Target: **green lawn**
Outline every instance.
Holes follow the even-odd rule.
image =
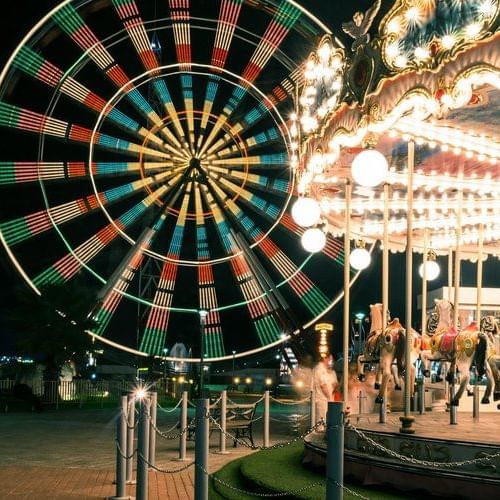
[[[326,486],[324,476],[307,469],[302,466],[301,462],[303,446],[300,442],[283,448],[259,452],[231,462],[214,475],[220,479],[240,489],[257,493],[270,493],[289,492],[293,494],[284,498],[296,498],[314,500],[324,499]],[[210,487],[210,499],[245,500],[254,499],[256,495],[248,495],[233,490],[212,479]],[[369,489],[358,485],[348,483],[345,485],[356,493],[374,500],[402,499],[407,497],[401,494],[391,493],[374,488]],[[345,492],[344,499],[358,498],[356,496]],[[321,483],[310,488],[309,486],[316,483]]]

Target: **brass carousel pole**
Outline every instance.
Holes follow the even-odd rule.
[[[454,267],[454,310],[453,323],[456,328],[458,328],[459,307],[460,301],[460,278],[461,256],[462,223],[462,212],[463,190],[462,184],[460,181],[460,186],[457,193],[458,197],[457,202],[456,225],[455,258]],[[461,165],[458,177],[461,182],[463,175],[463,165]]]
[[[448,253],[447,280],[447,287],[448,289],[447,298],[451,303],[451,292],[453,284],[453,251],[451,245],[448,251]]]
[[[389,296],[389,239],[388,234],[389,212],[389,184],[385,183],[383,187],[384,198],[383,217],[383,241],[382,264],[382,309],[383,327],[385,327],[387,323],[389,304],[388,306]]]
[[[483,262],[483,253],[484,231],[484,226],[482,223],[479,225],[478,240],[478,252],[477,271],[476,310],[476,318],[477,326],[480,327],[481,313],[482,291]]]
[[[343,324],[343,367],[342,390],[344,405],[344,412],[347,408],[348,404],[348,389],[349,367],[348,356],[349,358],[349,332],[350,298],[350,265],[349,261],[350,255],[350,224],[351,198],[352,188],[350,180],[346,178],[345,195],[345,217],[344,240],[344,293]]]
[[[405,288],[406,310],[405,322],[407,334],[405,336],[405,351],[404,404],[404,416],[400,417],[402,425],[399,432],[411,434],[416,431],[411,427],[415,417],[411,416],[410,402],[411,393],[410,389],[411,377],[411,371],[409,365],[411,357],[411,337],[410,333],[412,322],[412,282],[413,264],[412,260],[413,254],[413,177],[415,161],[415,144],[411,139],[408,144],[407,187],[407,216],[406,239],[406,265]]]
[[[428,234],[428,228],[424,229],[423,250],[423,256],[422,263],[423,261],[422,284],[422,289],[421,312],[421,320],[422,324],[421,329],[422,336],[426,334],[426,322],[427,300],[427,270]]]

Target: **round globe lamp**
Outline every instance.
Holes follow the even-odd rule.
[[[311,198],[307,197],[303,197],[298,199],[293,205],[291,211],[292,217],[297,224],[303,227],[309,227],[315,225],[319,220],[321,216],[321,210],[320,206],[317,201]]]
[[[301,242],[304,249],[309,252],[314,253],[321,251],[324,247],[326,243],[326,235],[321,229],[317,228],[313,228],[305,231],[301,238]]]
[[[364,270],[369,266],[371,262],[371,258],[370,254],[364,247],[360,247],[353,250],[350,255],[349,260],[351,267],[356,270]]]
[[[386,158],[381,153],[374,149],[364,149],[353,159],[351,171],[354,181],[360,185],[366,187],[374,187],[380,184],[386,179],[388,172],[388,164]]]
[[[432,260],[428,260],[427,262],[426,260],[426,280],[429,281],[436,279],[439,275],[440,273],[440,269],[439,265],[436,261]],[[419,267],[419,274],[423,279],[424,273],[424,264],[422,263]]]

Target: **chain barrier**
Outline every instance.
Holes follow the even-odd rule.
[[[179,438],[188,431],[195,421],[195,418],[193,418],[182,431],[173,435],[167,434],[176,427],[181,422],[178,422],[171,428],[165,432],[161,431],[151,420],[151,425],[155,432],[161,437],[167,440],[174,440]]]
[[[304,403],[308,401],[310,401],[310,396],[298,401],[290,402],[286,402],[275,398],[271,396],[270,395],[270,400],[271,400],[279,404],[284,405],[290,406],[303,404]]]
[[[219,403],[222,399],[222,397],[221,395],[218,399],[211,403],[209,405],[210,408],[215,408]]]
[[[161,411],[165,413],[170,413],[174,411],[180,406],[182,402],[182,397],[173,408],[169,409],[163,408],[158,402],[157,404],[157,408]]]
[[[300,422],[302,422],[306,419],[309,418],[309,415],[302,415],[298,416],[289,416],[289,417],[285,419],[280,419],[269,416],[270,420],[274,422],[288,424],[292,424]]]
[[[129,430],[132,430],[137,428],[139,420],[137,419],[135,420],[135,424],[132,426],[130,426],[128,422],[129,422],[128,414],[123,412],[120,412],[120,416],[124,417],[125,421],[126,428]]]
[[[150,468],[158,472],[168,474],[172,474],[181,472],[186,470],[195,464],[195,462],[194,461],[189,463],[184,466],[177,469],[164,469],[157,466],[149,462],[142,454],[138,453],[138,457],[144,461]]]
[[[137,452],[137,448],[130,454],[132,455],[126,455],[121,448],[119,444],[118,440],[115,440],[116,447],[118,452],[123,459],[128,460],[132,458]]]
[[[252,402],[252,404],[257,405],[265,399],[265,398],[264,394],[261,398],[254,402]],[[234,405],[238,405],[242,403],[238,403],[229,398],[227,398],[227,402]]]
[[[237,443],[243,446],[253,450],[268,450],[286,447],[297,442],[297,441],[301,440],[321,426],[323,426],[325,422],[322,420],[318,421],[314,426],[309,429],[304,433],[295,437],[289,441],[277,443],[268,447],[263,446],[251,445],[240,439],[228,432],[223,430],[217,421],[209,414],[205,415],[217,428],[221,432],[227,437]]]
[[[360,437],[376,448],[384,452],[391,457],[416,465],[423,465],[438,468],[448,468],[474,464],[479,463],[486,463],[495,458],[500,457],[500,452],[482,457],[468,460],[452,462],[436,462],[416,459],[416,458],[406,456],[398,453],[385,447],[355,427],[351,424],[347,424],[345,428],[355,432]]]
[[[323,485],[323,481],[314,482],[307,485],[301,488],[291,491],[287,492],[271,493],[263,493],[253,492],[241,489],[230,484],[218,477],[214,474],[209,474],[200,464],[195,465],[206,475],[213,480],[234,491],[252,496],[263,497],[276,497],[293,496],[304,492],[313,488],[314,487]]]

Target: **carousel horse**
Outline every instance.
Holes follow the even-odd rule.
[[[486,373],[487,381],[487,387],[486,392],[489,396],[493,387],[493,397],[494,401],[500,400],[500,328],[494,316],[488,315],[481,319],[480,324],[480,333],[478,350],[475,361],[478,373],[481,376]]]
[[[435,332],[431,339],[430,350],[422,350],[420,355],[424,368],[424,376],[429,377],[430,373],[429,369],[431,361],[443,360],[450,362],[450,368],[447,375],[447,381],[453,382],[457,368],[461,375],[459,389],[451,402],[452,406],[458,406],[461,397],[470,379],[470,369],[479,345],[481,350],[485,348],[486,344],[480,342],[479,329],[474,321],[459,333],[453,325],[453,305],[447,299],[436,299],[435,309],[439,316],[439,321]],[[489,395],[487,390],[481,402],[485,404],[489,403]]]
[[[428,316],[427,321],[426,332],[421,334],[421,351],[431,351],[431,341],[432,337],[436,331],[439,321],[439,316],[436,311],[432,311]],[[432,368],[431,372],[435,370],[436,376],[435,382],[442,382],[445,376],[449,369],[449,363],[443,360],[444,361],[431,361]],[[421,367],[423,371],[423,363]]]
[[[380,390],[375,402],[381,403],[385,394],[388,382],[391,377],[392,366],[395,359],[400,372],[403,368],[404,346],[404,329],[397,318],[393,319],[384,330],[381,304],[370,305],[370,317],[371,321],[370,332],[365,344],[364,353],[359,356],[357,361],[358,371],[358,378],[361,382],[365,380],[364,369],[364,363],[378,363],[378,367],[375,387]]]

